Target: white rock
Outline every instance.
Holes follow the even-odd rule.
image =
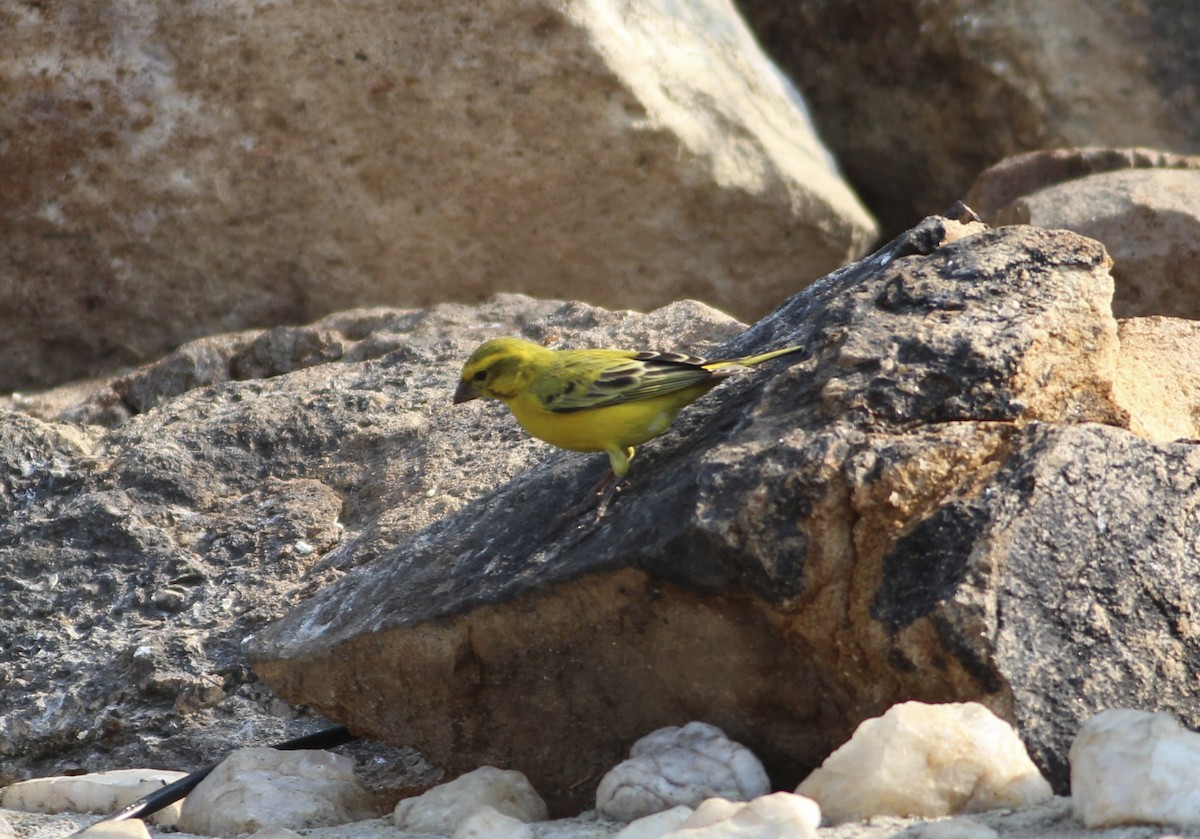
[[[693,808],[680,805],[667,810],[634,820],[611,838],[614,839],[660,839],[666,834],[676,829],[694,812]]]
[[[1136,823],[1163,824],[1200,824],[1200,734],[1184,729],[1169,713],[1152,713],[1127,709],[1110,709],[1097,714],[1086,721],[1075,738],[1069,753],[1073,813],[1089,828]]]
[[[501,813],[493,807],[485,805],[464,820],[453,834],[452,839],[533,839],[533,832],[529,825],[519,819]]]
[[[104,822],[88,827],[78,834],[81,839],[151,839],[151,835],[144,821],[137,819],[129,819],[124,821],[114,822]]]
[[[744,801],[763,795],[770,789],[766,773],[760,761],[745,747],[727,738],[719,728],[705,723],[691,722],[685,726],[660,729],[638,740],[631,749],[630,758],[610,770],[601,781],[597,791],[597,810],[605,818],[628,822],[679,805],[695,807],[703,800],[715,797]]]
[[[401,800],[393,811],[393,820],[397,827],[408,831],[451,835],[471,816],[484,807],[490,807],[502,814],[526,822],[546,820],[547,814],[546,805],[523,774],[517,771],[485,766],[433,788],[419,796]]]
[[[302,839],[302,834],[289,829],[275,826],[269,826],[256,831],[250,835],[250,839]]]
[[[129,769],[93,773],[77,776],[55,776],[18,782],[0,790],[0,807],[19,811],[53,814],[65,812],[111,814],[147,795],[183,777],[187,773],[146,769]],[[175,824],[180,814],[180,804],[176,802],[150,818],[154,823],[166,826]]]
[[[715,797],[702,802],[693,814],[682,823],[678,829],[667,834],[661,839],[784,839],[816,839],[822,813],[817,803],[805,797],[790,793],[780,792],[758,797],[749,802],[733,802]]]
[[[998,831],[968,817],[957,817],[930,822],[915,826],[904,833],[905,839],[998,839]]]
[[[880,815],[931,818],[1003,808],[1018,808],[1050,799],[1052,790],[1033,763],[1012,727],[978,703],[930,705],[909,701],[892,707],[881,717],[863,721],[850,740],[827,758],[823,765],[800,784],[796,791],[818,801],[829,823],[834,824]]]
[[[248,833],[267,827],[301,828],[339,825],[373,816],[369,796],[354,776],[352,759],[321,750],[282,751],[260,747],[240,749],[233,752],[186,797],[177,826],[181,831],[215,836]]]

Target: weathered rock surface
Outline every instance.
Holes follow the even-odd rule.
[[[1010,0],[1001,4],[985,0],[931,3],[920,0],[866,0],[849,4],[824,0],[739,0],[739,4],[763,43],[805,95],[822,136],[889,236],[962,197],[980,170],[1021,151],[1084,146],[1140,146],[1200,153],[1200,123],[1196,114],[1200,19],[1191,0],[1151,0],[1142,4],[1114,0]]]
[[[37,813],[61,813],[65,812],[107,814],[114,812],[184,777],[184,773],[163,770],[123,769],[75,776],[56,776],[31,779],[0,788],[0,807]],[[177,801],[152,815],[153,822],[160,825],[174,825],[178,819],[181,806]]]
[[[480,306],[343,312],[310,326],[203,339],[123,378],[9,403],[10,408],[37,410],[42,420],[13,409],[0,412],[0,683],[0,784],[35,776],[142,766],[194,769],[220,759],[234,746],[268,744],[309,732],[315,720],[271,695],[248,669],[241,640],[340,575],[545,458],[549,451],[496,412],[494,424],[451,408],[450,395],[460,362],[481,339],[516,332],[538,341],[563,336],[604,345],[708,348],[743,328],[733,319],[700,305],[683,303],[646,315],[504,296]],[[356,745],[361,771],[383,788],[429,784],[436,779],[412,752]],[[493,453],[480,469],[480,452]]]
[[[1100,244],[1074,234],[1019,226],[997,230],[932,218],[870,258],[822,280],[724,348],[734,354],[794,343],[808,347],[809,359],[744,376],[691,408],[674,430],[640,451],[630,483],[602,522],[559,520],[559,511],[588,490],[597,468],[573,458],[552,459],[324,589],[253,640],[254,668],[278,692],[392,742],[412,744],[451,772],[487,763],[523,770],[556,812],[580,809],[592,794],[584,780],[614,764],[635,739],[663,725],[703,718],[754,750],[780,785],[796,783],[860,723],[900,700],[980,701],[1017,724],[1034,760],[1060,789],[1066,788],[1066,747],[1088,712],[1116,701],[1199,712],[1188,675],[1200,664],[1200,644],[1188,615],[1200,569],[1200,451],[1189,442],[1156,443],[1128,430],[1145,408],[1117,389],[1120,349],[1107,256]],[[506,439],[484,435],[477,446],[505,447]],[[492,429],[496,415],[484,411],[477,421]]]
[[[249,833],[265,827],[305,828],[341,825],[362,820],[377,814],[369,795],[354,776],[354,761],[348,757],[321,750],[282,751],[263,747],[236,749],[193,789],[184,800],[178,823],[179,830],[212,836],[223,836]]]
[[[840,747],[797,787],[796,792],[817,802],[826,821],[833,824],[862,820],[882,815],[938,817],[1000,809],[1022,809],[1044,803],[1052,797],[1051,789],[1032,762],[1013,728],[978,703],[949,703],[933,705],[916,702],[899,703],[880,717],[863,722],[848,742]]]
[[[452,835],[473,816],[485,809],[522,822],[543,821],[547,816],[547,806],[524,775],[517,771],[483,766],[411,798],[401,799],[391,815],[397,827],[407,831]]]
[[[675,830],[665,835],[662,839],[774,839],[779,836],[794,839],[815,839],[821,819],[820,809],[811,799],[785,792],[760,796],[749,802],[734,802],[719,798],[711,798],[705,801]]]
[[[981,199],[982,205],[970,204],[990,225],[1033,224],[1041,227],[1069,229],[1103,242],[1114,260],[1114,313],[1120,317],[1158,315],[1200,319],[1200,255],[1194,243],[1200,236],[1200,158],[1165,154],[1143,149],[1085,149],[1035,153],[1004,162],[981,175],[967,200]]]
[[[1091,829],[1127,824],[1148,824],[1200,826],[1200,789],[1195,782],[1200,769],[1200,734],[1184,728],[1168,713],[1151,713],[1130,709],[1108,709],[1086,720],[1070,749],[1072,804],[1075,816]]]
[[[308,321],[334,310],[370,305],[424,305],[512,291],[644,309],[692,296],[746,316],[763,314],[797,287],[860,255],[874,237],[874,224],[842,180],[811,128],[803,101],[760,50],[728,0],[628,3],[617,0],[404,3],[202,4],[121,1],[102,8],[20,3],[0,6],[0,85],[7,93],[0,124],[0,336],[0,390],[38,387],[152,358],[202,334]]]
[[[685,726],[660,729],[638,740],[630,750],[630,757],[609,770],[600,781],[596,795],[596,810],[603,817],[617,821],[628,822],[679,806],[694,808],[706,799],[716,797],[736,801],[746,801],[770,792],[769,781],[761,762],[745,747],[728,739],[717,727],[692,721]]]

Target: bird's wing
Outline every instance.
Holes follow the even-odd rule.
[[[558,413],[565,413],[620,404],[660,396],[728,376],[730,371],[723,369],[709,370],[704,359],[682,354],[645,352],[604,354],[583,351],[562,358],[556,363],[553,375],[542,376],[530,389],[546,409]]]

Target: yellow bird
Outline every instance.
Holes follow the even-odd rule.
[[[552,350],[519,338],[495,338],[480,345],[465,362],[454,397],[455,405],[482,397],[503,401],[523,428],[530,434],[562,449],[584,452],[606,452],[612,469],[597,488],[597,493],[612,479],[626,476],[635,447],[665,432],[682,409],[739,369],[802,350],[796,346],[741,358],[710,360],[684,354],[600,349]]]

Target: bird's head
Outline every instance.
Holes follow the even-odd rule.
[[[490,398],[504,400],[514,398],[524,390],[552,355],[552,351],[531,342],[517,338],[496,338],[481,344],[470,356],[463,367],[453,401],[458,404],[480,398]]]

